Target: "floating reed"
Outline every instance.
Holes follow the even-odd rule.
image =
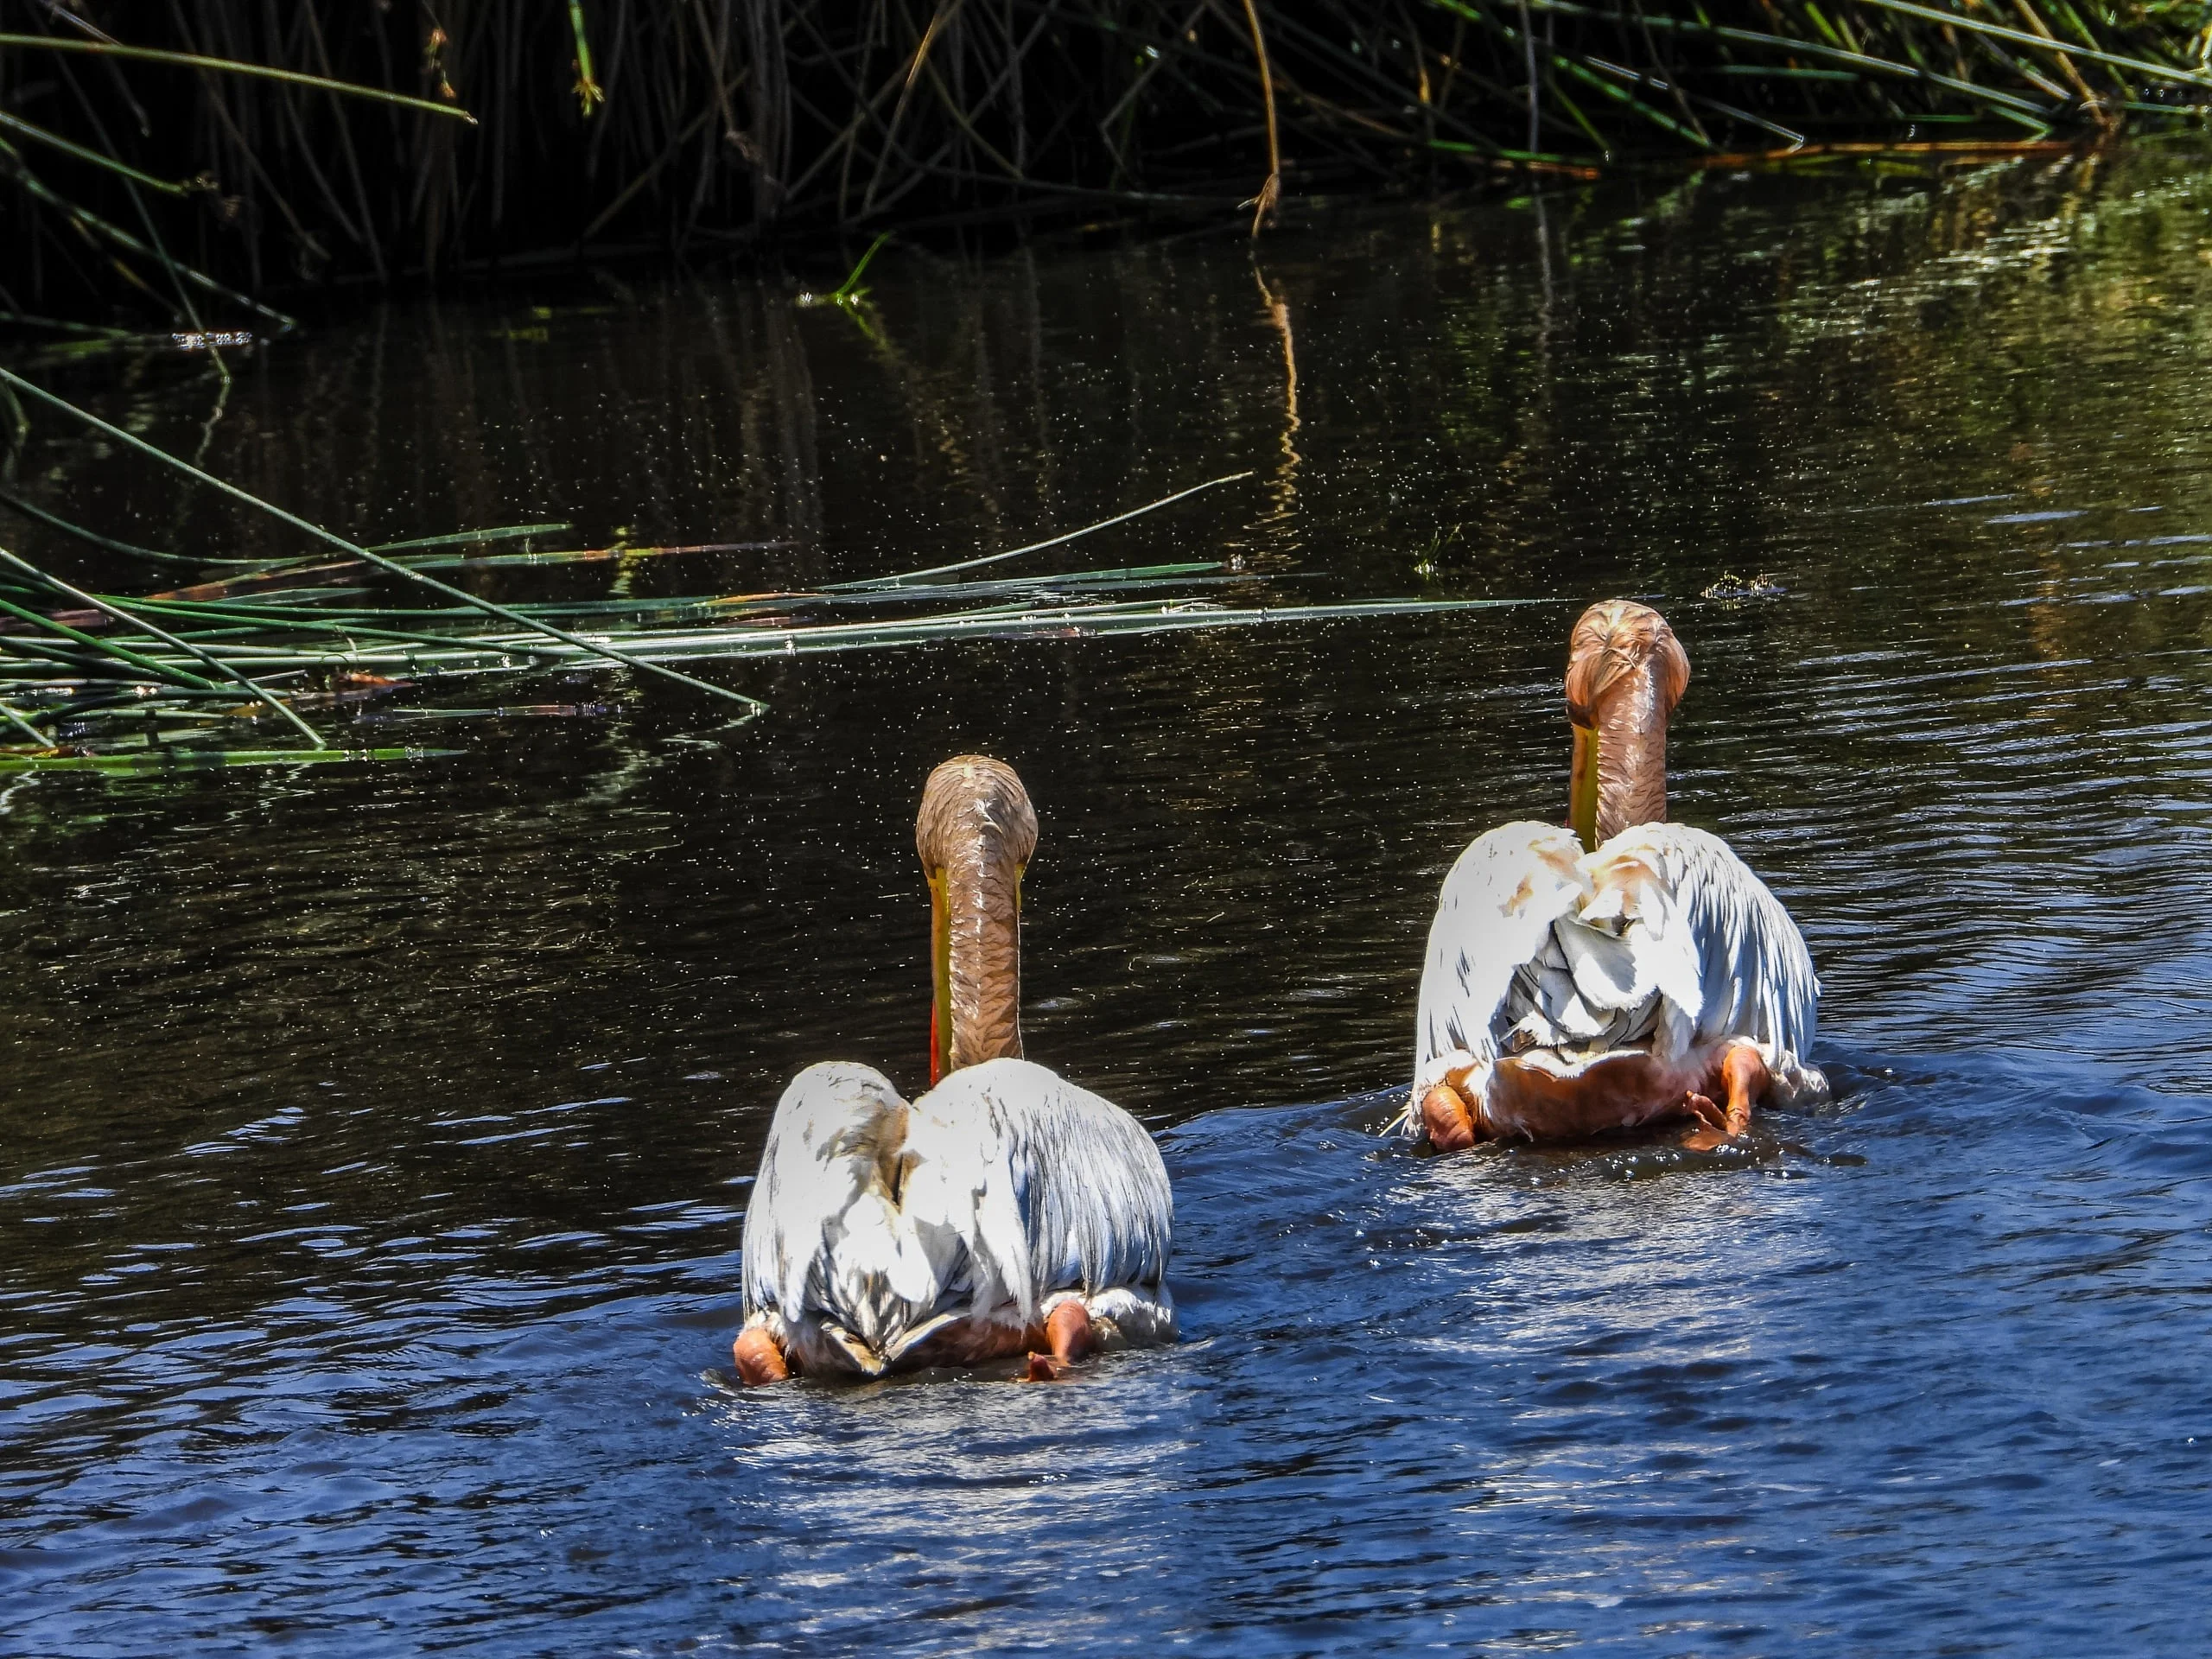
[[[772,228],[875,229],[897,220],[1116,203],[1230,213],[1241,200],[1257,234],[1279,194],[1377,177],[1452,183],[1501,167],[1585,172],[1649,150],[1770,156],[1835,140],[2087,137],[2148,121],[2201,118],[2212,101],[2212,5],[2206,0],[692,0],[668,6],[492,0],[456,7],[181,0],[166,8],[97,9],[49,0],[17,0],[16,31],[0,35],[0,185],[26,229],[0,241],[0,307],[18,326],[99,293],[163,308],[177,329],[206,335],[204,310],[245,310],[282,327],[261,296],[287,286],[570,257],[586,247],[660,248],[754,239]]]
[[[392,722],[596,717],[612,712],[606,703],[442,702],[456,686],[593,669],[626,669],[738,703],[745,721],[766,706],[745,694],[678,671],[671,664],[876,650],[976,639],[1084,639],[1380,616],[1516,602],[1398,599],[1320,605],[1226,603],[1213,595],[1233,587],[1248,601],[1263,584],[1207,559],[1033,576],[973,572],[1094,535],[1253,475],[1244,472],[1212,479],[1070,532],[954,563],[803,591],[493,603],[428,574],[429,567],[672,557],[778,543],[488,551],[568,532],[565,523],[519,524],[359,546],[203,472],[1,368],[0,386],[275,518],[334,550],[282,560],[224,560],[137,547],[83,528],[48,508],[0,493],[0,505],[100,550],[161,569],[203,564],[207,580],[128,594],[92,591],[0,547],[0,772],[48,768],[136,772],[164,763],[217,766],[417,756],[429,751],[376,747],[362,734]],[[299,747],[271,749],[250,736],[273,716],[300,734]]]

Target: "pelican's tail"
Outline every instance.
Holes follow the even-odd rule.
[[[888,1363],[912,1344],[913,1332],[935,1321],[945,1293],[941,1274],[912,1218],[900,1207],[896,1193],[873,1179],[841,1213],[828,1218],[818,1296],[810,1299],[828,1325],[834,1325]]]
[[[961,1309],[936,1314],[906,1330],[891,1342],[885,1352],[885,1364],[894,1364],[941,1330],[958,1321],[963,1316]]]
[[[874,1347],[834,1321],[823,1319],[816,1321],[816,1328],[821,1337],[834,1345],[853,1369],[864,1376],[873,1377],[881,1376],[887,1368],[887,1361]]]
[[[892,1201],[864,1192],[840,1215],[831,1217],[810,1293],[792,1328],[810,1369],[848,1370],[871,1378],[896,1368],[915,1348],[963,1314],[966,1305],[945,1311],[948,1292],[938,1264],[931,1262],[912,1224]]]
[[[822,1336],[834,1344],[860,1374],[871,1377],[883,1375],[923,1343],[962,1316],[958,1312],[938,1313],[903,1330],[879,1344],[865,1340],[833,1319],[824,1317],[817,1321]]]

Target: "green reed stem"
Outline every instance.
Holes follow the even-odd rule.
[[[516,539],[536,535],[549,535],[566,532],[575,528],[571,523],[565,521],[493,528],[368,544],[368,551],[387,552]]]
[[[0,700],[0,717],[25,734],[34,741],[43,747],[50,747],[50,739],[5,702]]]
[[[1675,118],[1637,99],[1624,86],[1606,79],[1579,61],[1557,53],[1550,55],[1553,66],[1644,118],[1654,124],[1704,151],[1713,151],[1715,144]]]
[[[0,548],[0,563],[39,577],[61,593],[135,626],[184,652],[236,683],[300,730],[315,747],[326,747],[324,740],[292,709],[262,686],[227,664],[222,663],[196,645],[169,633],[143,617],[136,617],[114,604],[73,587],[41,571],[4,548]]]
[[[123,341],[137,341],[149,339],[144,332],[46,317],[8,310],[0,310],[0,323],[41,328],[55,332]],[[149,337],[156,340],[166,340],[164,334]]]
[[[105,754],[32,757],[0,754],[0,774],[36,771],[78,771],[124,775],[182,770],[221,770],[237,767],[335,764],[361,761],[409,761],[458,755],[466,752],[455,750],[387,747],[369,749],[321,748],[308,750],[201,750],[165,747]]]
[[[77,644],[99,657],[122,662],[156,678],[200,689],[214,689],[214,683],[139,654],[114,642],[101,640],[35,611],[0,598],[0,611]],[[0,558],[13,560],[15,556],[0,549]]]
[[[1255,473],[1249,469],[1208,480],[1127,512],[1066,533],[999,553],[890,576],[825,585],[824,592],[833,593],[859,589],[894,588],[930,577],[989,564],[1064,543],[1144,515],[1218,486],[1254,477]]]
[[[257,607],[207,601],[135,600],[128,602],[135,608],[149,608],[170,614],[194,615],[261,625],[254,631],[271,632],[304,632],[416,643],[442,648],[465,646],[514,651],[516,647],[492,645],[467,635],[442,635],[355,624],[334,619],[329,611],[303,615],[276,607]]]
[[[856,302],[861,293],[858,285],[864,271],[877,252],[893,236],[887,230],[876,237],[849,273],[844,283],[828,297],[832,304],[848,306]]]
[[[2212,86],[2212,73],[2110,53],[2093,48],[2083,47],[1904,0],[1863,0],[1864,3],[2046,52],[2127,69],[2167,80]]]
[[[472,126],[478,124],[474,117],[461,107],[368,86],[271,67],[194,54],[102,41],[54,36],[0,34],[0,48],[57,51],[156,63],[282,82],[317,91],[343,94],[459,119]]]
[[[598,104],[605,102],[605,92],[594,79],[582,0],[568,0],[568,13],[575,48],[575,65],[578,78],[574,90],[579,99],[583,117],[588,119]]]
[[[202,558],[145,549],[115,540],[62,518],[4,490],[0,490],[0,504],[27,518],[94,547],[146,561],[196,569],[209,567],[260,563],[260,560]]]
[[[191,194],[193,187],[148,175],[110,156],[88,148],[0,110],[0,126],[35,142],[78,160],[118,175],[154,189],[177,198]]]
[[[39,666],[54,665],[79,674],[111,681],[121,680],[135,685],[158,683],[180,695],[196,695],[191,686],[185,685],[166,670],[133,668],[111,654],[79,651],[41,639],[0,633],[0,653]]]
[[[1574,0],[1529,0],[1532,10],[1604,22],[1624,28],[1633,27],[1702,35],[1734,43],[1756,46],[1788,54],[1819,57],[1888,76],[1916,80],[1943,88],[1984,105],[2029,117],[2039,126],[2053,109],[2018,95],[1851,49],[1802,38],[1791,38],[1754,30],[1656,15],[1637,16],[1574,3]],[[1479,19],[1479,14],[1462,0],[1431,0],[1451,11]]]

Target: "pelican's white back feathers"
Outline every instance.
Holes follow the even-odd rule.
[[[1588,855],[1567,829],[1517,822],[1490,831],[1470,845],[1447,875],[1431,931],[1419,1003],[1414,1087],[1404,1124],[1418,1132],[1418,1100],[1429,1086],[1457,1067],[1535,1047],[1576,1058],[1646,1043],[1660,1058],[1676,1059],[1732,1037],[1759,1043],[1785,1095],[1825,1089],[1818,1073],[1802,1063],[1813,1041],[1819,983],[1802,935],[1781,903],[1719,837],[1682,824],[1655,822],[1625,830]]]
[[[1151,1326],[1131,1336],[1172,1336],[1173,1310],[1163,1283],[1172,1243],[1173,1199],[1165,1166],[1149,1135],[1122,1109],[1028,1061],[1002,1058],[959,1070],[910,1106],[880,1073],[859,1064],[817,1064],[796,1077],[779,1102],[745,1225],[743,1279],[747,1317],[772,1313],[804,1356],[819,1337],[869,1375],[887,1368],[936,1331],[963,1319],[1034,1325],[1055,1294],[1137,1290]]]

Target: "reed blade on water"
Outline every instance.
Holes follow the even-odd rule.
[[[556,537],[570,526],[550,521],[358,545],[205,473],[2,368],[0,384],[342,553],[258,562],[210,582],[134,594],[96,592],[0,549],[0,757],[6,767],[129,772],[177,766],[281,765],[358,755],[389,761],[428,753],[340,742],[341,728],[309,723],[350,709],[356,727],[410,718],[452,721],[592,716],[604,706],[524,701],[439,707],[439,688],[462,679],[523,681],[552,670],[626,669],[734,700],[748,719],[766,706],[741,693],[678,672],[669,664],[880,650],[976,639],[1083,639],[1281,624],[1344,623],[1423,610],[1477,608],[1520,601],[1397,599],[1318,604],[1222,604],[1198,594],[1234,588],[1255,600],[1289,577],[1254,578],[1203,558],[1026,576],[967,574],[1081,540],[1254,476],[1249,470],[1214,478],[1065,532],[944,564],[806,590],[637,598],[611,589],[594,598],[495,603],[425,574],[423,564],[578,563],[781,546],[775,541],[642,548],[554,549],[469,558],[444,550]],[[34,502],[11,501],[25,516],[101,551],[132,558],[152,551],[83,528]],[[237,741],[239,731],[271,716],[290,725],[309,747],[280,751]],[[393,603],[423,589],[448,604]],[[221,563],[164,550],[156,563]]]

